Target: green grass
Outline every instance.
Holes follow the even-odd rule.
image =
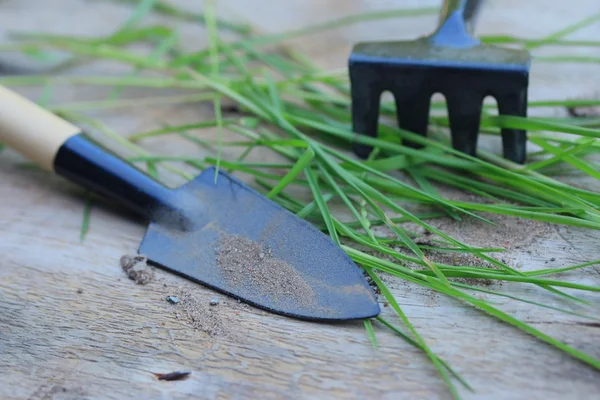
[[[89,230],[90,226],[90,217],[91,211],[93,204],[93,197],[91,193],[88,193],[85,204],[84,209],[83,215],[83,219],[80,231],[80,241],[83,242]]]
[[[386,315],[364,322],[366,335],[379,352],[383,348],[380,330],[389,330],[424,353],[456,399],[461,389],[476,390],[430,347],[380,276],[387,274],[455,300],[507,324],[599,370],[599,360],[552,337],[496,307],[494,301],[477,298],[477,293],[526,304],[534,311],[538,307],[574,317],[599,320],[584,300],[600,291],[600,287],[572,282],[561,277],[600,264],[600,259],[578,264],[523,272],[507,264],[496,253],[503,251],[501,243],[492,243],[493,248],[481,248],[465,243],[435,227],[434,219],[473,220],[492,225],[491,214],[595,230],[600,229],[600,193],[568,184],[560,178],[569,170],[595,182],[599,181],[600,121],[598,117],[522,117],[489,115],[490,107],[484,107],[481,133],[498,137],[501,127],[527,129],[530,141],[529,163],[520,166],[481,149],[476,159],[452,149],[447,135],[448,119],[442,103],[433,103],[428,138],[399,129],[385,118],[395,119],[394,104],[383,102],[379,137],[356,136],[351,129],[349,86],[346,69],[323,71],[296,50],[285,46],[285,40],[384,18],[419,18],[437,13],[437,8],[401,9],[345,17],[289,32],[260,35],[250,25],[218,19],[211,2],[206,2],[203,14],[192,13],[160,1],[113,0],[137,5],[126,23],[111,35],[99,38],[19,34],[20,41],[0,49],[39,54],[60,50],[70,54],[69,63],[108,60],[129,66],[132,72],[119,77],[51,75],[0,77],[0,84],[11,85],[42,85],[45,89],[40,104],[83,127],[92,128],[133,153],[129,161],[144,168],[159,181],[161,167],[187,180],[196,175],[174,165],[181,162],[199,172],[209,166],[251,175],[254,188],[327,234],[369,274],[390,306]],[[85,115],[85,111],[197,103],[211,104],[215,115],[210,118],[134,133],[126,138],[98,120]],[[570,24],[543,38],[520,38],[512,36],[484,36],[484,42],[519,45],[534,52],[534,62],[599,62],[595,57],[552,56],[538,57],[534,49],[547,47],[600,46],[598,41],[570,41],[566,36],[598,20],[599,14]],[[190,52],[181,51],[179,32],[170,25],[142,25],[150,13],[166,15],[176,24],[192,21],[205,25],[208,48]],[[502,281],[536,287],[561,301],[561,307],[457,281],[459,279]],[[114,88],[105,100],[55,104],[50,95],[58,85],[81,85]],[[211,150],[210,156],[149,153],[143,146],[147,139],[176,139]],[[529,108],[556,108],[600,105],[599,99],[530,101]],[[479,266],[438,263],[430,255],[432,251],[474,256],[482,260]],[[136,98],[124,98],[127,88],[178,90],[182,93]],[[375,147],[368,160],[357,159],[348,151],[354,140]],[[474,194],[477,198],[459,201],[445,196],[442,185]],[[257,149],[283,159],[276,161],[248,161]],[[87,200],[80,236],[83,241],[89,228],[91,198]],[[215,128],[216,138],[201,139],[191,131]],[[431,234],[432,242],[420,243],[414,225]],[[136,44],[147,44],[150,52],[146,57],[129,49]],[[224,102],[234,103],[241,112],[228,115],[222,110]],[[401,145],[405,139],[424,145],[420,150]],[[239,36],[228,43],[222,37],[223,30]],[[239,136],[225,141],[225,132]],[[334,208],[348,217],[342,220]],[[225,156],[237,148],[236,156]]]

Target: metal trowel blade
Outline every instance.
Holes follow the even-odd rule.
[[[328,321],[362,319],[378,316],[380,309],[374,294],[357,265],[326,235],[311,225],[226,173],[220,171],[215,184],[215,168],[210,168],[175,191],[174,200],[190,222],[186,229],[179,228],[167,218],[158,218],[150,224],[139,250],[151,263],[257,307],[279,314],[302,319]]]

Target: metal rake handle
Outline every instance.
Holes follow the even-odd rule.
[[[462,8],[465,25],[470,33],[472,33],[474,24],[478,14],[485,0],[444,0],[442,6],[440,14],[439,25],[441,26],[452,13]]]
[[[435,45],[454,47],[469,47],[479,44],[479,41],[472,36],[474,29],[475,20],[482,5],[485,0],[444,0],[441,9],[438,23],[438,27],[435,32],[429,36]]]

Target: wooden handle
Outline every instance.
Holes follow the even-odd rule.
[[[54,162],[56,154],[67,139],[81,132],[81,129],[57,116],[18,94],[0,85],[0,141],[18,152],[48,171],[54,171]]]

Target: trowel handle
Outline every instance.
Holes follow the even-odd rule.
[[[142,171],[96,144],[83,134],[79,128],[20,95],[0,85],[0,142],[17,151],[47,171],[54,172],[88,189],[120,203],[141,216],[150,217],[153,210],[162,205],[169,204],[170,190],[154,180]]]

